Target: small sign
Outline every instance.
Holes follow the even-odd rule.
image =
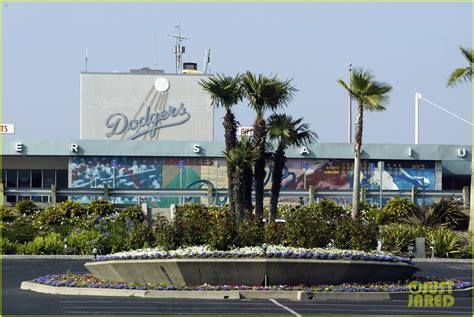
[[[115,159],[111,161],[111,164],[113,168],[116,168],[118,164],[117,159],[116,161]]]
[[[15,130],[14,124],[0,124],[0,128],[1,134],[14,134],[14,130]]]
[[[179,160],[178,165],[179,169],[183,169],[185,166],[185,161],[183,160]]]
[[[309,167],[309,163],[306,161],[304,161],[303,163],[303,167],[306,171]]]
[[[376,168],[374,163],[369,163],[369,167],[372,172],[375,171]]]
[[[237,136],[241,137],[241,136],[245,135],[252,138],[254,130],[253,127],[239,127],[237,131]]]

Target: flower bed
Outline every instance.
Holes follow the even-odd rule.
[[[168,291],[172,290],[189,291],[215,291],[236,290],[279,291],[298,291],[321,292],[398,292],[409,291],[408,283],[412,281],[425,282],[443,282],[452,285],[452,289],[464,289],[472,286],[472,283],[458,280],[447,280],[435,278],[426,278],[418,277],[409,281],[394,283],[371,283],[367,284],[347,283],[336,285],[324,285],[310,286],[300,285],[296,286],[284,285],[275,285],[266,287],[262,286],[230,285],[209,285],[209,284],[190,286],[182,286],[168,285],[164,283],[160,284],[120,283],[107,281],[99,279],[90,274],[69,274],[49,275],[33,279],[36,283],[59,287],[94,288],[124,289],[141,290],[157,290]]]
[[[270,245],[265,250],[261,247],[252,247],[238,248],[227,251],[220,251],[212,250],[207,246],[203,246],[180,248],[176,250],[167,251],[154,248],[115,253],[110,255],[98,256],[94,261],[127,260],[132,260],[186,258],[263,258],[283,258],[335,260],[353,260],[368,261],[391,262],[399,262],[413,264],[409,259],[397,256],[384,252],[366,252],[350,250],[343,250],[332,248],[317,248],[309,249]]]

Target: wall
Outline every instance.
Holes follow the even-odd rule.
[[[209,76],[187,75],[161,75],[94,73],[82,73],[81,78],[80,126],[80,139],[136,140],[165,140],[180,141],[184,140],[207,141],[213,140],[213,108],[208,94],[199,86],[199,82]]]

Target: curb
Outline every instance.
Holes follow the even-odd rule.
[[[93,260],[93,256],[91,255],[1,255],[1,260],[87,260],[91,261]]]
[[[225,291],[170,291],[148,290],[134,290],[83,288],[59,287],[41,284],[29,281],[25,281],[21,283],[21,289],[47,294],[64,295],[89,296],[105,296],[128,297],[157,298],[207,299],[280,299],[306,301],[342,300],[357,301],[403,300],[407,299],[409,293],[407,292],[318,292],[316,293],[304,291],[259,291],[255,290]],[[472,297],[472,287],[462,290],[456,290],[451,293],[457,297]]]
[[[443,258],[413,258],[413,263],[414,261],[415,265],[418,263],[473,263],[473,259],[461,259]]]

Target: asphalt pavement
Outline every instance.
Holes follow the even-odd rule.
[[[149,298],[86,296],[71,296],[42,294],[19,289],[21,282],[49,274],[67,273],[68,269],[71,273],[88,273],[84,266],[85,260],[49,259],[3,259],[2,264],[2,315],[9,315],[84,315],[88,314],[129,315],[180,315],[184,314],[223,315],[237,314],[254,315],[291,315],[296,316],[314,314],[350,314],[373,315],[389,314],[406,315],[424,314],[431,315],[437,314],[472,315],[472,297],[455,297],[455,304],[451,307],[408,308],[408,300],[363,301],[365,302],[337,301],[242,300],[153,299]],[[444,263],[421,263],[417,264],[421,269],[417,275],[446,277],[472,281],[471,263]]]

